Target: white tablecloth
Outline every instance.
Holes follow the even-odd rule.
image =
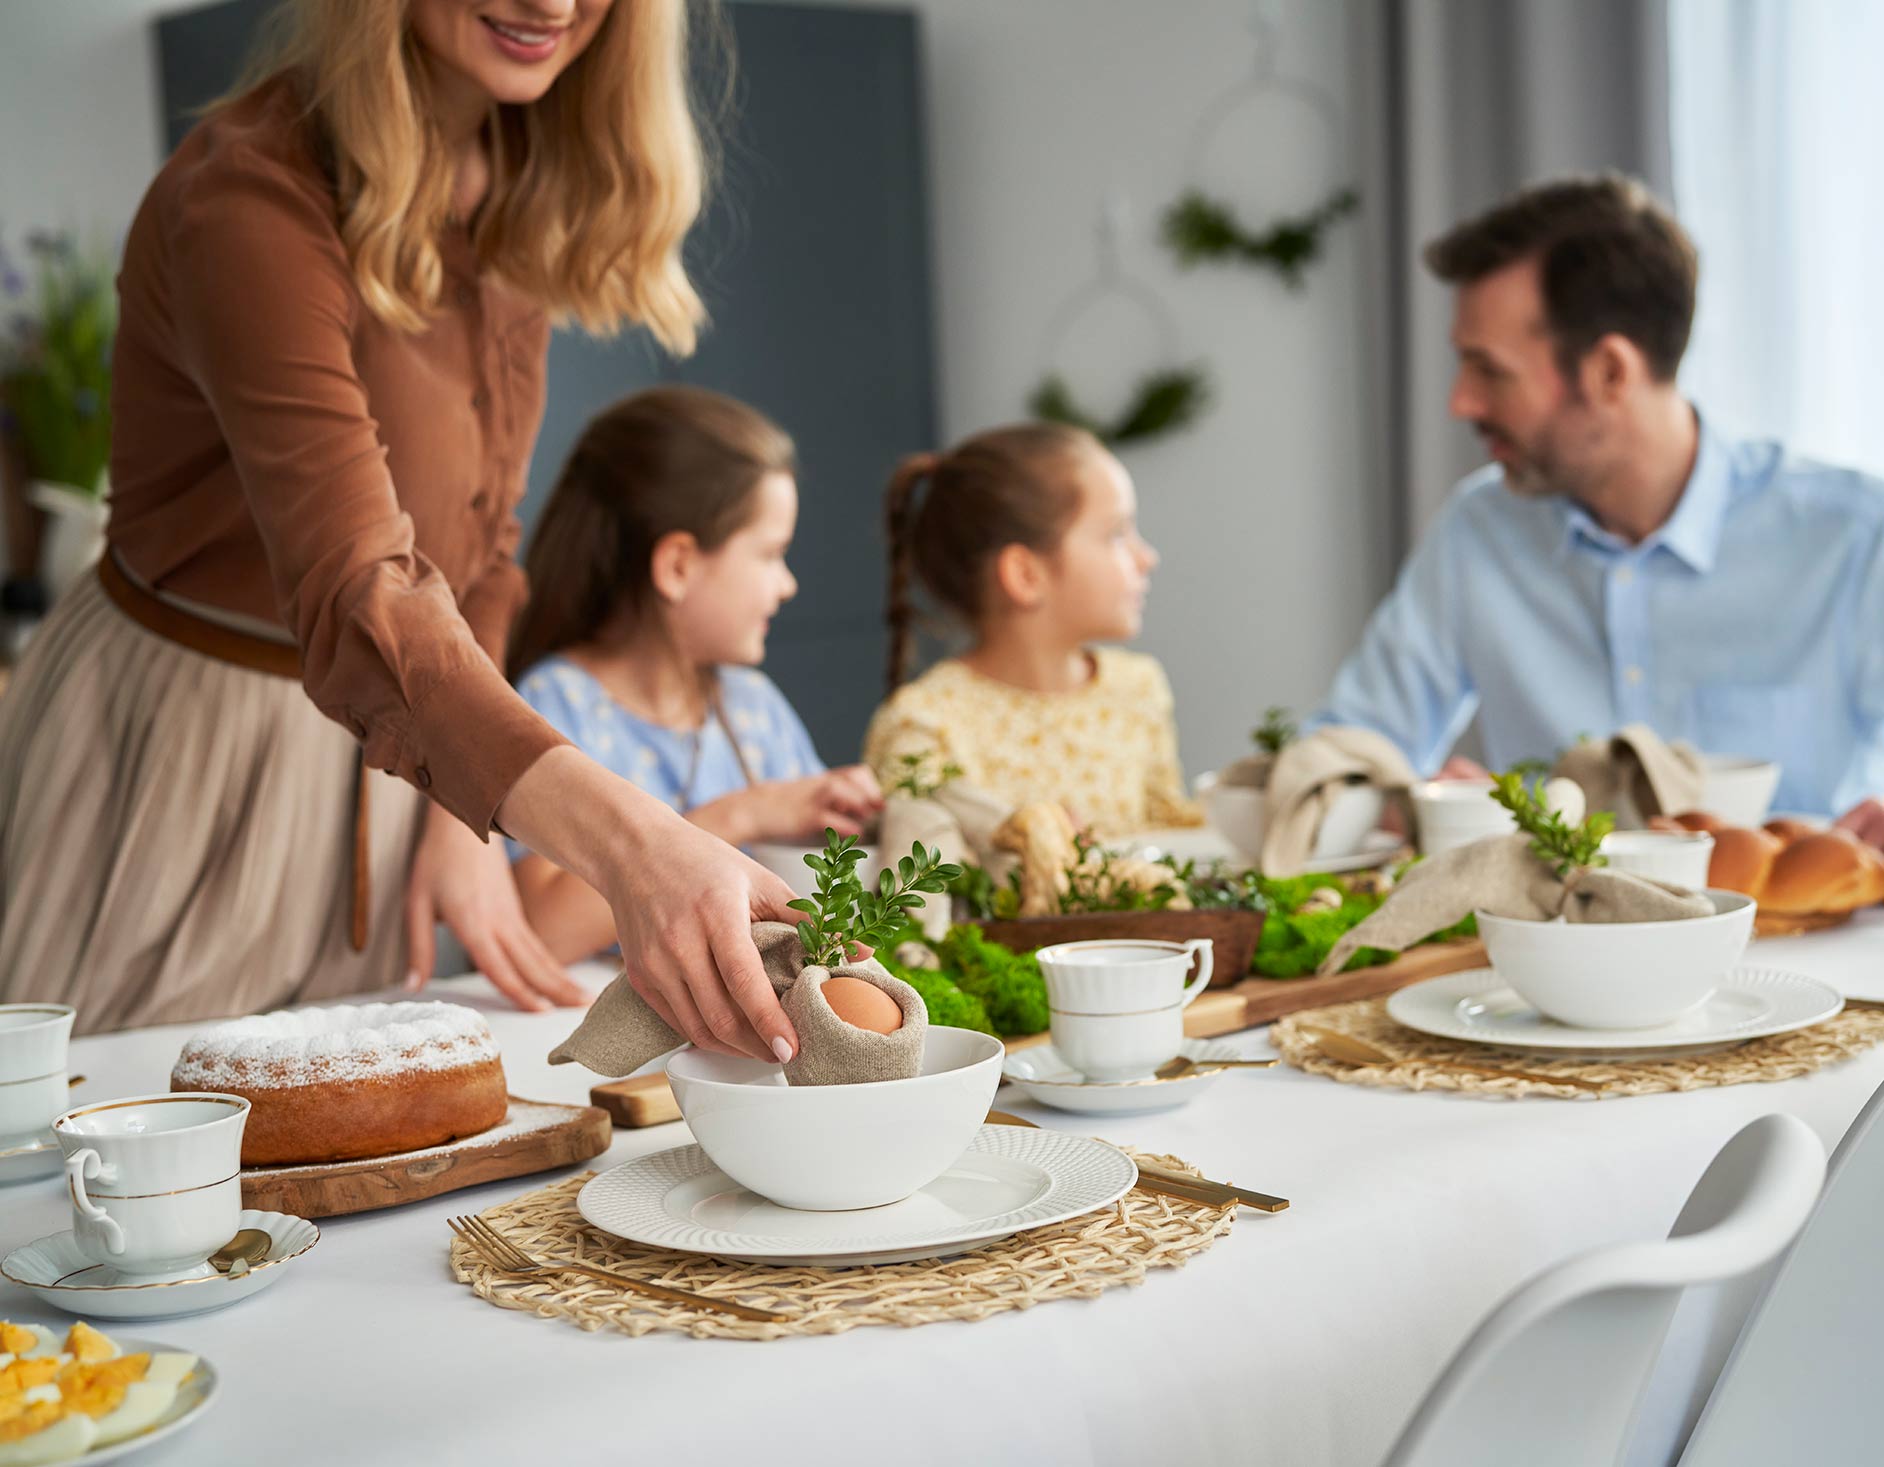
[[[489,1206],[550,1179],[508,1181],[403,1208],[322,1222],[322,1242],[266,1293],[225,1312],[140,1326],[136,1331],[206,1355],[223,1375],[225,1398],[197,1427],[138,1456],[149,1467],[235,1463],[293,1464],[803,1462],[1202,1463],[1373,1464],[1464,1334],[1503,1293],[1541,1267],[1599,1243],[1663,1233],[1707,1159],[1747,1119],[1778,1109],[1802,1116],[1832,1145],[1884,1074],[1884,1050],[1799,1081],[1593,1103],[1538,1099],[1498,1102],[1342,1085],[1289,1070],[1226,1075],[1193,1107],[1165,1114],[1101,1119],[1100,1135],[1189,1158],[1212,1174],[1293,1199],[1277,1217],[1243,1212],[1230,1236],[1184,1269],[1154,1274],[1143,1286],[981,1321],[760,1344],[592,1333],[483,1304],[447,1275],[445,1215]],[[470,978],[435,986],[437,994],[487,1008],[516,1094],[580,1102],[591,1076],[541,1062],[572,1017],[513,1013]],[[1759,962],[1816,975],[1851,993],[1884,998],[1884,917],[1874,914],[1839,931],[1759,944]],[[186,1028],[86,1038],[72,1047],[86,1098],[162,1089]],[[69,1225],[63,1188],[45,1181],[0,1190],[0,1250]],[[618,1135],[599,1167],[686,1142],[679,1124]],[[61,1320],[14,1287],[0,1283],[0,1317]],[[1080,1129],[1083,1118],[1032,1109],[1042,1123]]]

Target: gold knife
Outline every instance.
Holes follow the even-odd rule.
[[[1218,1204],[1234,1202],[1271,1214],[1287,1209],[1290,1204],[1288,1199],[1239,1188],[1226,1184],[1137,1163],[1139,1190],[1175,1197],[1180,1200]],[[991,1110],[985,1118],[988,1124],[1038,1129],[1036,1123],[1000,1110]]]

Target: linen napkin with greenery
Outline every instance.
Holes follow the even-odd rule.
[[[1495,798],[1512,811],[1521,833],[1496,835],[1437,855],[1409,869],[1380,909],[1343,936],[1317,970],[1324,974],[1340,971],[1355,951],[1367,947],[1401,950],[1477,910],[1514,919],[1612,923],[1677,920],[1714,915],[1712,900],[1701,894],[1631,873],[1609,870],[1599,848],[1615,821],[1609,812],[1596,812],[1573,826],[1545,805],[1541,787],[1528,791],[1516,773],[1499,777]]]

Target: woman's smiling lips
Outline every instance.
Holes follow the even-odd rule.
[[[499,22],[488,17],[480,17],[500,51],[510,59],[528,64],[538,63],[550,59],[555,53],[562,37],[561,28],[533,27]]]

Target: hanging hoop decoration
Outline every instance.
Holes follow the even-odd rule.
[[[1177,365],[1177,330],[1168,310],[1154,292],[1124,275],[1118,259],[1123,203],[1115,198],[1102,209],[1098,230],[1099,270],[1097,276],[1067,299],[1048,324],[1045,355],[1050,362],[1056,359],[1068,333],[1084,313],[1105,298],[1120,297],[1133,305],[1151,321],[1164,360],[1171,364],[1141,376],[1130,401],[1110,418],[1079,402],[1061,372],[1051,368],[1026,399],[1029,413],[1038,420],[1063,423],[1087,430],[1111,448],[1147,441],[1184,428],[1196,420],[1210,404],[1209,376],[1199,364]]]
[[[1306,269],[1323,254],[1325,236],[1332,226],[1358,209],[1360,196],[1352,187],[1340,187],[1329,192],[1322,202],[1305,213],[1280,217],[1258,231],[1245,226],[1234,207],[1192,188],[1167,209],[1161,221],[1161,237],[1183,268],[1223,261],[1274,270],[1291,289],[1301,289]],[[1250,19],[1256,35],[1255,64],[1250,76],[1233,86],[1204,111],[1193,130],[1187,170],[1193,177],[1199,172],[1204,147],[1239,107],[1258,94],[1285,95],[1307,105],[1333,140],[1339,141],[1342,131],[1338,106],[1325,90],[1308,82],[1275,73],[1276,34],[1274,24],[1259,12]]]

